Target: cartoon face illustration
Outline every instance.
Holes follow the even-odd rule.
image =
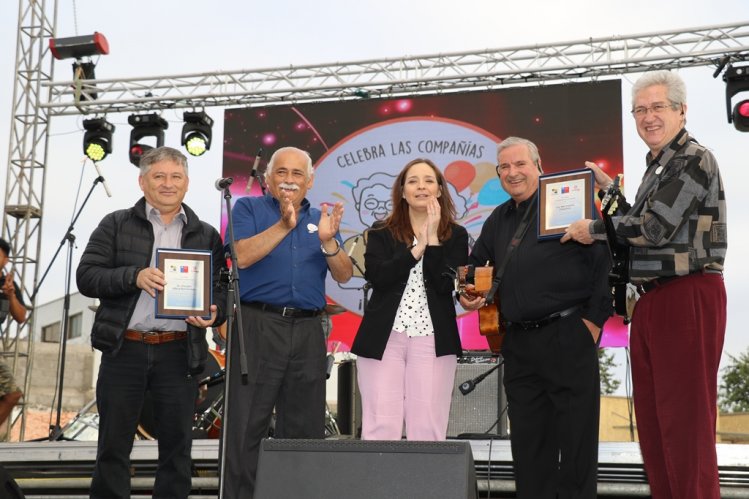
[[[392,210],[391,189],[392,184],[395,180],[395,176],[379,172],[364,178],[360,178],[352,190],[352,196],[362,224],[366,227],[370,227],[376,221],[384,220]]]

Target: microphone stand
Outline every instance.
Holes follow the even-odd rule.
[[[233,343],[232,338],[235,330],[239,343],[239,356],[241,380],[242,384],[248,384],[248,369],[243,331],[242,312],[240,305],[240,296],[238,267],[234,239],[233,222],[231,206],[231,193],[227,184],[222,190],[227,212],[227,231],[229,242],[229,254],[231,261],[231,267],[229,277],[227,299],[227,325],[225,363],[225,379],[223,399],[223,416],[221,436],[219,448],[219,484],[218,495],[219,499],[223,497],[225,482],[225,452],[228,429],[231,401],[229,396],[231,379],[231,372],[233,367],[232,356]],[[237,326],[236,330],[233,326],[235,313]]]
[[[364,278],[365,282],[363,286],[359,288],[343,288],[346,289],[359,289],[363,292],[362,303],[359,310],[367,310],[369,289],[371,289],[371,283]],[[357,270],[364,276],[364,270],[360,266],[356,259],[352,255],[348,255]]]
[[[75,241],[74,226],[76,222],[97,185],[105,180],[103,176],[98,176],[95,180],[70,224],[55,253],[33,292],[30,299],[32,304],[37,294],[63,246],[67,241],[68,245],[66,265],[65,288],[61,329],[60,346],[58,357],[58,382],[56,416],[55,424],[50,426],[49,441],[55,441],[61,438],[62,432],[60,423],[61,415],[64,380],[66,349],[69,327],[68,321],[70,310],[70,294],[72,270],[73,250]]]

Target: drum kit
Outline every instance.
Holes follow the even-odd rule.
[[[200,390],[193,421],[193,439],[218,439],[220,435],[224,404],[225,354],[218,350],[210,349],[205,368],[199,375],[198,385]],[[62,438],[69,440],[97,440],[99,421],[98,413],[88,413],[95,403],[94,399],[86,405],[62,431]],[[147,392],[137,429],[136,438],[144,440],[157,440],[157,434],[152,402]],[[326,341],[332,329],[331,316],[347,311],[344,307],[336,304],[327,304],[321,316],[322,325]],[[326,402],[325,413],[325,438],[341,435],[338,425]],[[333,352],[328,354],[328,378],[333,364]],[[269,437],[274,437],[275,419],[274,415],[269,430]]]

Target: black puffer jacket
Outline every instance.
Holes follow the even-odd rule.
[[[145,198],[141,198],[134,207],[113,212],[104,217],[92,234],[78,266],[76,275],[78,289],[85,296],[99,298],[101,303],[96,313],[91,336],[93,346],[103,352],[116,354],[121,347],[125,331],[135,308],[141,290],[136,285],[137,271],[150,265],[154,237],[152,226],[145,216]],[[219,284],[221,269],[226,268],[222,241],[216,229],[200,220],[188,206],[183,204],[188,219],[183,229],[181,247],[185,249],[207,249],[212,251],[213,275],[213,303],[217,305],[218,313],[215,325],[220,325],[225,319],[226,290]],[[188,325],[189,338],[188,363],[190,373],[194,374],[202,370],[208,356],[208,348],[204,329]]]

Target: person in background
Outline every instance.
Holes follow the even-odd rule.
[[[407,164],[398,175],[391,190],[393,212],[382,222],[375,223],[368,233],[365,255],[365,276],[373,291],[351,349],[357,356],[357,375],[362,404],[362,440],[401,440],[405,420],[406,439],[438,441],[446,438],[451,399],[458,356],[462,353],[456,320],[453,279],[450,270],[466,264],[468,253],[468,231],[455,223],[455,209],[442,174],[433,162],[427,159],[415,159]]]
[[[490,260],[497,267],[504,259],[516,230],[528,212],[528,229],[507,262],[499,291],[500,318],[507,329],[501,352],[504,359],[504,381],[511,430],[510,434],[517,494],[518,499],[595,499],[597,495],[598,446],[600,389],[598,357],[598,346],[603,325],[612,312],[612,298],[608,284],[609,260],[604,243],[589,246],[578,244],[564,245],[554,239],[538,240],[536,233],[538,214],[536,207],[539,178],[542,172],[541,159],[536,145],[527,139],[509,136],[499,144],[497,171],[502,187],[512,198],[496,208],[485,222],[471,253],[470,262],[479,266]],[[485,305],[485,298],[461,295],[460,302],[469,311]]]
[[[228,421],[225,454],[225,498],[248,499],[254,494],[260,443],[267,436],[274,408],[276,412],[275,436],[279,438],[324,438],[325,424],[326,343],[320,316],[326,304],[325,281],[328,270],[335,282],[346,283],[353,274],[352,261],[341,248],[342,240],[338,231],[343,214],[343,204],[322,205],[322,210],[312,207],[305,195],[314,184],[314,170],[309,153],[298,148],[284,147],[276,151],[269,161],[265,174],[268,191],[264,196],[239,198],[233,209],[234,236],[240,280],[240,296],[244,331],[232,331],[245,336],[249,382],[244,384],[240,375],[238,342],[232,343],[230,381],[231,414]]]
[[[6,322],[8,316],[19,324],[23,323],[26,319],[27,311],[19,286],[15,283],[12,270],[6,273],[5,268],[9,261],[11,249],[9,243],[3,239],[0,239],[0,278],[2,289],[0,296],[0,333],[4,333],[3,326]],[[0,360],[0,426],[6,421],[14,408],[23,396],[21,389],[17,386],[11,370],[4,362]]]
[[[105,216],[92,234],[80,261],[76,274],[78,288],[83,295],[100,299],[91,334],[93,347],[103,351],[96,389],[99,423],[97,455],[90,492],[91,499],[130,498],[130,453],[146,393],[150,392],[158,438],[159,454],[153,496],[163,498],[187,498],[191,490],[191,460],[192,426],[198,389],[196,375],[203,370],[208,354],[205,328],[223,323],[226,292],[219,284],[219,276],[225,264],[222,241],[216,229],[203,221],[183,202],[189,184],[187,159],[179,150],[161,146],[142,155],[138,180],[144,196],[131,208],[116,211]],[[213,301],[210,320],[193,316],[183,319],[155,318],[155,291],[164,291],[164,273],[155,266],[157,248],[178,248],[212,251]]]
[[[709,149],[699,144],[686,130],[686,86],[679,75],[665,70],[644,73],[632,88],[632,113],[637,131],[649,150],[646,156],[647,167],[633,204],[621,203],[619,212],[612,219],[618,241],[629,246],[629,278],[641,294],[632,315],[630,340],[634,401],[641,451],[653,499],[719,499],[720,491],[716,449],[717,380],[726,327],[726,293],[722,274],[727,247],[726,199],[717,161]],[[573,240],[587,244],[607,237],[601,220],[580,220],[571,225],[562,241]],[[588,162],[598,185],[606,190],[613,180],[595,164]]]

